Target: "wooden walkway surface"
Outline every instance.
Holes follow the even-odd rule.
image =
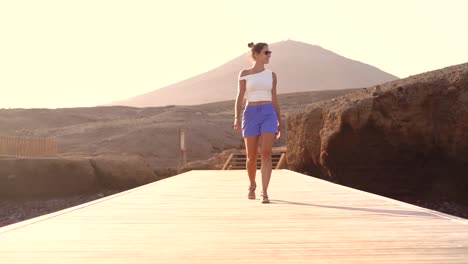
[[[397,263],[468,263],[468,221],[440,213],[338,185],[287,170],[274,170],[269,191],[272,204],[261,204],[258,196],[256,200],[247,200],[247,177],[245,171],[226,171],[192,171],[85,204],[16,224],[0,228],[0,261],[5,264],[22,263],[239,263]],[[260,187],[260,171],[256,176]]]

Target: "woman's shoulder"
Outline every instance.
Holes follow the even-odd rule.
[[[244,69],[239,72],[239,77],[243,77],[248,75],[250,74],[250,70],[248,69]]]
[[[252,76],[252,70],[250,69],[244,69],[239,72],[239,76],[238,78],[239,80],[243,80],[247,79],[251,74]]]
[[[254,73],[252,69],[244,69],[240,71],[238,75],[240,77],[245,77],[251,75],[260,74],[258,73],[262,73],[264,72],[260,72]],[[276,76],[275,72],[273,72],[273,71],[269,69],[265,69],[264,71],[265,73],[269,73],[273,75],[274,76]]]

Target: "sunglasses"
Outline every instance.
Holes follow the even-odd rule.
[[[266,51],[264,51],[265,56],[266,55],[269,55],[273,52],[268,50]]]

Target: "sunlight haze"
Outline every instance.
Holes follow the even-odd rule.
[[[100,0],[64,1],[11,1],[1,0],[0,5],[0,33],[1,37],[0,62],[0,108],[45,108],[94,106],[139,95],[208,71],[247,52],[247,42],[275,42],[290,39],[320,46],[348,58],[372,65],[384,71],[402,78],[412,75],[468,61],[468,37],[466,33],[468,1],[369,1],[248,1],[244,0],[232,1],[104,1]],[[272,61],[276,57],[273,49]]]

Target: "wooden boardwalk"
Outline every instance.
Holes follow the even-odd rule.
[[[16,224],[0,228],[0,261],[5,264],[22,263],[253,263],[406,263],[468,263],[468,221],[462,219],[338,185],[287,170],[274,170],[270,187],[271,204],[261,204],[260,200],[247,200],[247,177],[244,171],[193,171],[189,172],[85,204]],[[258,186],[260,187],[260,173],[258,172]]]

